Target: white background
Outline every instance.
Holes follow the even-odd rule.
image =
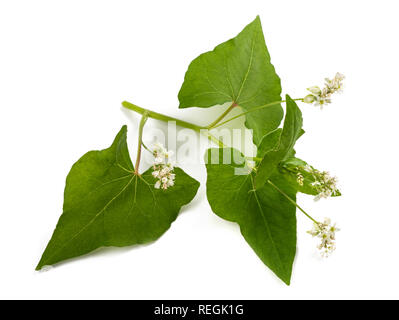
[[[117,298],[136,299],[159,298],[258,299],[281,298],[399,298],[398,213],[398,86],[398,1],[207,1],[35,1],[1,0],[0,5],[0,271],[0,298]],[[33,271],[61,214],[65,178],[72,164],[87,151],[107,148],[122,125],[128,124],[129,149],[135,158],[137,115],[121,109],[120,101],[128,100],[148,108],[203,124],[222,111],[221,107],[210,110],[177,110],[177,95],[189,62],[201,53],[234,36],[258,14],[261,18],[266,40],[275,68],[282,80],[283,92],[295,97],[304,97],[306,86],[323,84],[323,78],[341,72],[347,76],[344,94],[334,97],[333,103],[322,111],[310,105],[301,105],[306,133],[297,144],[298,155],[320,169],[326,169],[339,177],[343,197],[313,202],[312,197],[300,195],[298,201],[317,218],[331,217],[343,231],[338,233],[337,250],[331,258],[323,260],[318,257],[315,240],[305,233],[311,226],[311,222],[298,212],[298,246],[291,286],[286,286],[259,260],[240,235],[238,227],[219,218],[211,212],[205,193],[206,172],[204,166],[182,166],[202,184],[194,201],[186,207],[168,232],[154,244],[133,248],[109,249],[60,265],[47,272]],[[149,121],[148,127],[165,127],[156,121]]]

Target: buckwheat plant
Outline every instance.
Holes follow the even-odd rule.
[[[89,151],[73,165],[66,181],[63,212],[52,236],[36,268],[40,270],[46,266],[89,253],[101,247],[113,246],[120,247],[153,242],[169,229],[183,207],[194,199],[200,184],[172,162],[173,153],[160,144],[155,144],[151,150],[142,143],[145,125],[149,118],[172,123],[206,137],[215,145],[205,151],[205,162],[207,173],[206,191],[210,209],[221,218],[238,224],[242,235],[262,262],[272,270],[285,284],[290,284],[293,262],[296,254],[297,224],[297,210],[312,221],[313,228],[309,233],[321,241],[318,247],[323,256],[328,256],[335,248],[337,227],[327,219],[321,222],[314,218],[297,203],[297,192],[314,196],[315,200],[342,195],[337,187],[337,179],[326,172],[315,168],[297,156],[295,149],[296,141],[304,135],[302,113],[297,103],[313,104],[321,107],[330,103],[332,95],[342,90],[344,76],[338,72],[332,79],[326,79],[323,89],[316,86],[308,88],[309,95],[293,99],[287,94],[283,100],[280,79],[271,63],[259,16],[235,37],[198,56],[189,66],[179,93],[179,108],[224,108],[216,119],[204,126],[174,118],[124,101],[122,106],[141,115],[138,131],[136,160],[133,165],[127,145],[127,127],[123,126],[110,146],[102,151]],[[230,146],[209,131],[223,126],[238,118],[245,118],[245,126],[252,134],[252,147],[256,147],[256,154],[247,154]],[[153,164],[144,171],[140,170],[143,147],[153,156]],[[238,111],[231,116],[233,109]]]

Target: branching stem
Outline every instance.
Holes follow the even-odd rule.
[[[282,101],[278,101],[266,104],[252,109],[235,116],[227,120],[220,123],[218,122],[211,127],[214,128],[215,128],[223,125],[231,121],[250,113],[256,111],[282,103],[286,102],[286,100],[280,100]],[[303,98],[298,98],[296,99],[292,99],[295,101],[303,101]],[[231,111],[231,109],[230,108],[225,111]],[[227,114],[226,112],[223,117]]]
[[[192,129],[198,132],[203,129],[207,129],[206,127],[202,127],[182,120],[168,116],[152,111],[145,109],[133,104],[126,101],[124,101],[123,103],[122,101],[122,106],[126,108],[141,114],[143,114],[146,112],[148,117],[166,122],[171,121],[175,121],[177,125],[186,128]]]
[[[238,105],[234,102],[233,102],[228,109],[226,109],[224,113],[223,113],[213,122],[206,127],[209,129],[213,128],[229,113],[233,108],[237,106]]]
[[[196,125],[176,118],[165,115],[152,111],[145,109],[131,103],[125,101],[122,102],[122,106],[128,109],[136,112],[143,115],[146,114],[147,117],[155,119],[166,122],[171,121],[176,122],[176,125],[186,128],[188,128],[205,135],[209,138],[208,139],[216,143],[220,147],[226,147],[223,142],[215,137],[211,134],[209,132],[208,128]]]
[[[188,128],[205,135],[212,141],[222,148],[227,147],[222,141],[216,138],[216,137],[209,133],[209,129],[218,127],[235,119],[255,111],[285,102],[287,100],[283,100],[266,104],[262,106],[257,107],[233,117],[225,121],[220,123],[221,120],[234,108],[238,106],[237,104],[233,102],[228,109],[224,112],[213,122],[209,125],[205,127],[201,126],[169,116],[149,110],[143,108],[131,103],[126,101],[122,102],[122,106],[143,115],[146,114],[146,119],[144,120],[143,127],[147,118],[151,118],[163,121],[165,122],[172,121],[176,122],[176,125],[186,128]],[[261,161],[261,159],[256,157],[250,157],[246,158],[256,161]],[[142,145],[141,137],[139,137],[140,141],[139,148],[141,152],[141,143]],[[298,98],[294,101],[302,101],[304,98]],[[140,160],[139,156],[140,152],[138,155],[138,160]],[[136,172],[138,169],[136,163]]]

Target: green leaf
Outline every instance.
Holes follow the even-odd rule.
[[[135,175],[133,166],[128,151],[126,139],[126,125],[119,132],[110,148],[100,151],[91,151],[86,154],[74,164],[67,178],[65,191],[63,212],[51,239],[48,244],[36,269],[40,270],[44,265],[52,265],[61,261],[86,254],[100,247],[114,246],[120,247],[146,243],[156,240],[168,229],[177,216],[182,206],[189,203],[195,195],[199,186],[198,182],[189,176],[181,169],[175,168],[176,177],[174,186],[166,190],[158,190],[154,188],[155,180],[152,176],[150,169],[140,176]]]
[[[246,111],[265,105],[272,102],[281,101],[281,88],[280,79],[270,61],[270,57],[265,42],[261,25],[260,18],[256,17],[254,21],[248,25],[234,38],[219,45],[212,51],[202,54],[191,62],[185,76],[184,82],[179,93],[180,108],[195,107],[209,107],[229,102],[234,102]],[[280,103],[272,106],[246,114],[246,127],[253,130],[253,138],[256,145],[265,134],[279,126],[283,116],[283,112]]]
[[[302,133],[302,114],[295,102],[287,94],[286,99],[286,115],[283,128],[280,135],[276,147],[266,152],[258,167],[255,182],[256,188],[259,188],[265,184],[267,180],[276,170],[280,162],[288,157],[293,155],[293,149],[296,141]],[[277,137],[275,133],[270,139],[266,138],[265,144],[271,145]],[[261,146],[260,150],[265,151],[267,147]]]
[[[259,145],[257,149],[257,157],[262,158],[264,157],[266,153],[276,148],[278,144],[281,134],[282,130],[283,129],[279,128],[277,129],[272,131],[265,135],[261,140]]]
[[[206,156],[207,164],[207,197],[213,212],[222,218],[239,224],[242,235],[258,256],[277,276],[287,284],[290,283],[293,262],[296,251],[296,207],[270,184],[266,184],[262,188],[256,189],[254,183],[255,174],[245,167],[244,156],[236,149],[226,148],[224,149],[208,149]],[[295,201],[296,197],[296,190],[285,180],[285,176],[276,171],[269,179]],[[247,169],[247,174],[242,173]]]
[[[275,130],[270,132],[263,137],[257,149],[257,157],[259,158],[263,158],[267,152],[268,152],[277,147],[281,134],[282,130],[283,129],[279,128]],[[293,148],[292,150],[289,154],[289,157],[294,157],[296,152]],[[302,128],[301,131],[299,135],[298,136],[298,140],[305,132]]]

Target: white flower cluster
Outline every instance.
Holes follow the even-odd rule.
[[[338,194],[338,189],[336,185],[337,183],[337,178],[330,176],[329,172],[324,171],[320,171],[308,165],[304,167],[307,172],[311,173],[315,181],[310,184],[314,187],[318,193],[313,200],[317,201],[323,198],[327,198],[334,195]]]
[[[157,189],[161,188],[165,190],[169,187],[174,186],[175,175],[173,172],[174,166],[170,159],[173,155],[173,151],[169,151],[165,149],[163,145],[159,143],[156,143],[153,148],[154,162],[152,175],[158,180],[154,186]]]
[[[303,99],[303,102],[308,103],[313,103],[317,106],[323,107],[323,105],[331,103],[331,95],[337,92],[341,92],[343,86],[342,82],[345,76],[337,72],[333,79],[325,78],[325,86],[322,90],[318,86],[314,86],[306,89],[312,93],[308,95]]]
[[[313,237],[317,237],[321,239],[321,243],[316,247],[320,250],[320,254],[324,257],[328,257],[336,248],[335,243],[335,233],[341,230],[335,226],[337,224],[332,225],[330,218],[325,218],[324,223],[314,223],[313,229],[307,232],[313,236]]]

